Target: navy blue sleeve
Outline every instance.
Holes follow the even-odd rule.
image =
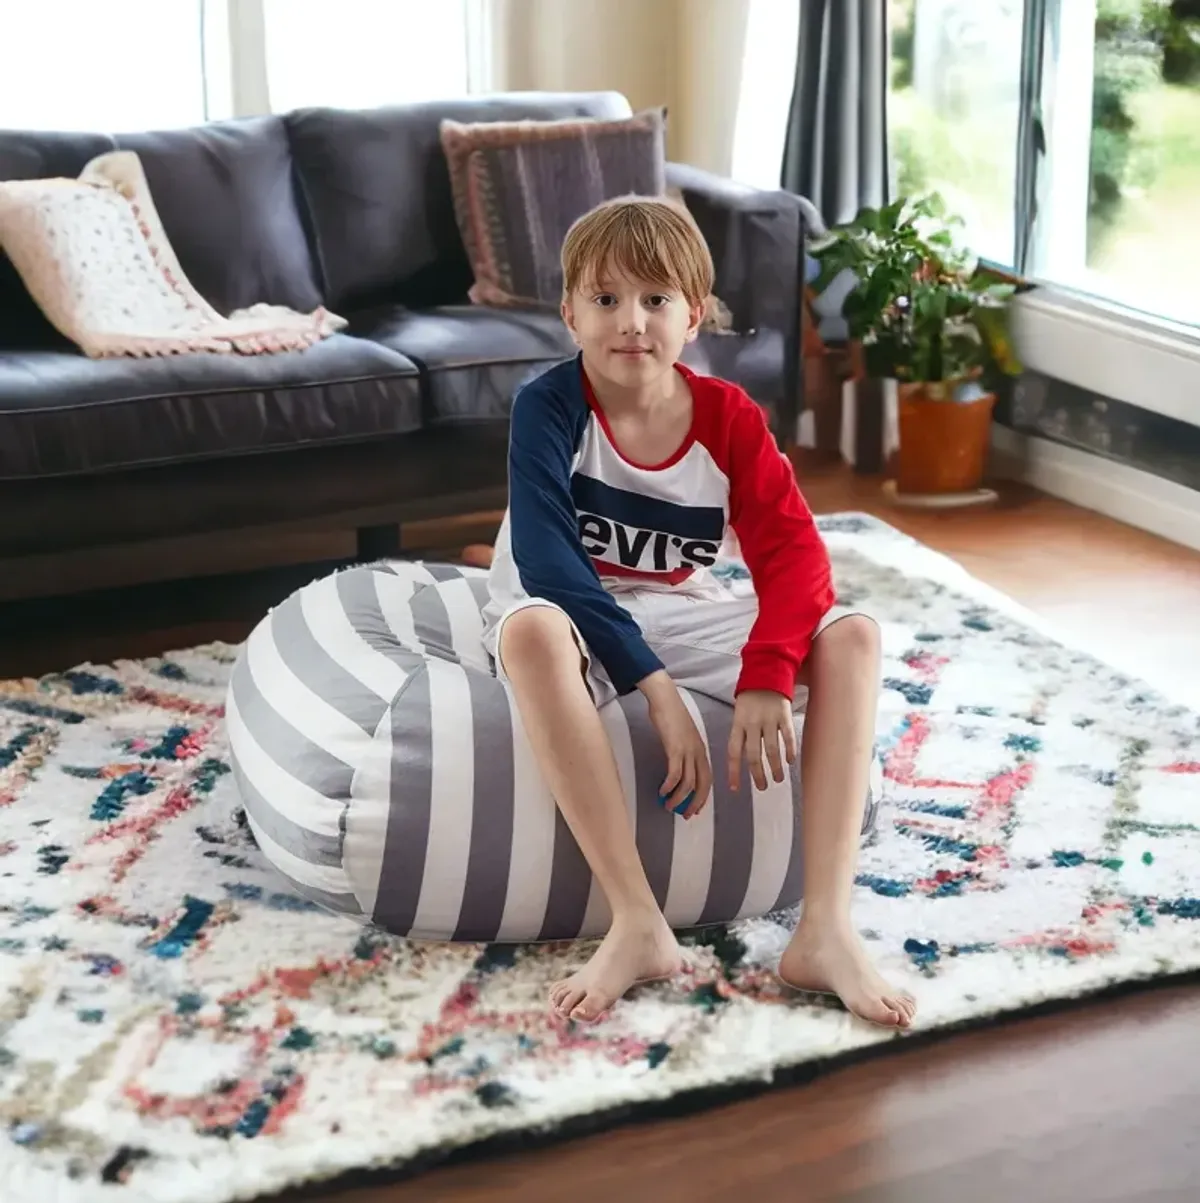
[[[573,620],[590,652],[599,660],[619,694],[630,693],[644,678],[664,666],[648,646],[637,623],[604,588],[579,536],[575,509],[570,490],[571,466],[581,424],[586,418],[586,405],[581,394],[576,405],[546,378],[538,378],[518,392],[511,414],[509,457],[509,507],[512,553],[523,589],[530,596],[556,603]],[[572,409],[583,407],[573,420]]]

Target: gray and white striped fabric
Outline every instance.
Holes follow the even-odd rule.
[[[352,568],[304,587],[264,617],[242,648],[228,690],[226,717],[232,764],[251,831],[268,861],[305,897],[398,934],[422,939],[508,942],[565,939],[603,934],[610,919],[606,902],[540,775],[509,691],[494,675],[481,639],[487,575],[482,570],[399,561]],[[664,811],[656,801],[666,762],[640,693],[605,706],[600,713],[613,744],[638,845],[653,890],[669,922],[678,930],[760,914],[800,901],[802,883],[795,780],[731,795],[717,771],[713,802],[690,823]],[[732,709],[721,701],[684,694],[718,764],[728,739]]]

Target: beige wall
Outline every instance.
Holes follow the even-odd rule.
[[[664,104],[668,109],[668,156],[725,174],[730,164],[748,0],[494,0],[494,85],[499,90],[615,90],[623,93],[635,109]]]
[[[749,5],[750,0],[676,0],[678,36],[677,49],[678,69],[676,103],[678,141],[672,149],[679,160],[725,175],[729,173],[731,160]]]

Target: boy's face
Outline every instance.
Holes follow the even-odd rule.
[[[599,279],[580,286],[567,296],[562,305],[563,318],[583,353],[588,370],[623,388],[643,387],[672,370],[685,344],[695,338],[704,314],[703,306],[692,306],[675,286],[639,280],[616,271],[606,273]]]

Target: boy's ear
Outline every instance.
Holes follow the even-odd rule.
[[[707,314],[707,303],[703,302],[699,304],[689,304],[689,323],[685,341],[690,342],[696,339]]]
[[[573,308],[569,294],[564,296],[560,306],[560,311],[562,318],[574,340],[578,344],[578,339],[575,325]]]

